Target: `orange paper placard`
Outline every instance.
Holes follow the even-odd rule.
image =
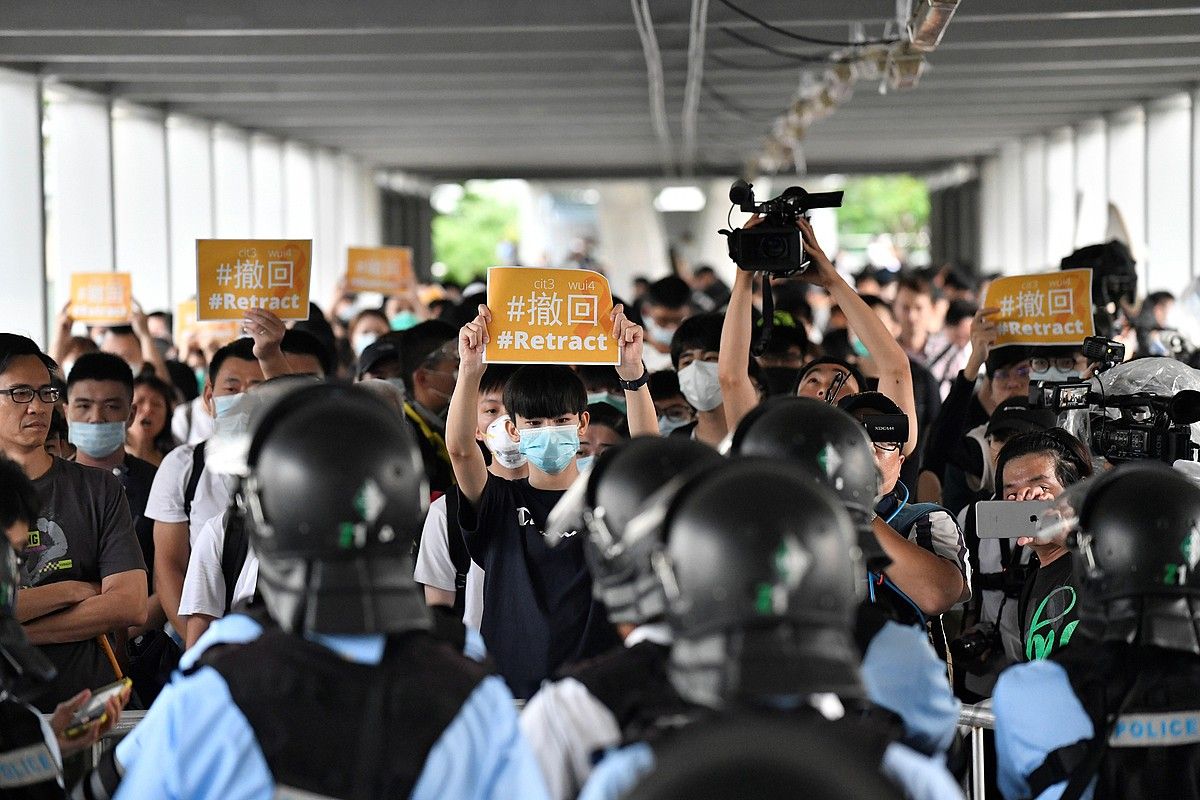
[[[175,326],[175,340],[177,348],[182,351],[186,348],[189,336],[194,332],[213,339],[223,345],[241,337],[242,333],[240,321],[231,320],[207,321],[202,323],[197,320],[197,301],[193,297],[178,304],[174,320]]]
[[[75,273],[71,275],[71,299],[70,314],[75,320],[86,324],[107,325],[128,323],[132,317],[131,277],[129,273],[103,272],[99,273]]]
[[[388,295],[397,295],[409,293],[415,285],[411,248],[403,247],[359,248],[352,247],[348,249],[347,264],[347,290],[351,292],[376,292]]]
[[[308,319],[311,261],[311,240],[270,240],[198,239],[197,244],[197,300],[199,321],[241,319],[248,309],[267,309],[286,321]]]
[[[485,349],[484,359],[488,363],[593,364],[618,365],[620,357],[619,348],[611,335],[610,316],[613,304],[607,280],[600,274],[588,270],[511,267],[493,267],[487,271],[487,296],[493,319],[488,329],[490,340]]]
[[[1088,268],[1042,274],[1004,277],[994,280],[987,289],[983,305],[999,308],[1000,312],[996,317],[998,333],[995,345],[1080,345],[1085,338],[1094,334],[1091,298],[1092,271]]]

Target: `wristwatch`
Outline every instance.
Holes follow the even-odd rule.
[[[618,382],[622,389],[626,391],[636,391],[647,384],[649,380],[649,374],[643,363],[643,372],[641,376],[633,381],[628,381],[622,380],[618,375]]]

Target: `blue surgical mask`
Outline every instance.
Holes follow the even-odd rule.
[[[70,422],[69,427],[68,441],[89,457],[97,459],[107,457],[123,447],[126,439],[126,424],[122,422],[100,423]]]
[[[417,325],[420,321],[419,317],[413,311],[402,311],[390,318],[390,326],[393,331],[402,331],[407,330]]]
[[[586,456],[580,455],[576,459],[577,467],[581,473],[588,470],[592,467],[595,457],[591,455]]]
[[[519,452],[527,458],[531,466],[549,475],[555,475],[564,471],[575,457],[579,447],[578,427],[574,425],[564,425],[520,430]]]
[[[238,393],[233,395],[217,396],[213,397],[216,418],[227,416],[231,409],[240,402],[245,393]]]
[[[675,420],[666,415],[658,416],[658,424],[661,436],[665,437],[670,435],[674,431],[691,423],[686,419]]]
[[[587,395],[587,402],[589,406],[596,403],[604,403],[617,410],[623,414],[627,414],[627,403],[622,395],[618,395],[605,392],[589,392]]]

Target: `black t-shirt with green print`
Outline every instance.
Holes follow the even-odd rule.
[[[1079,626],[1080,598],[1073,572],[1072,558],[1065,553],[1044,567],[1039,564],[1027,580],[1021,597],[1020,610],[1023,656],[1024,661],[1042,660],[1069,644]]]

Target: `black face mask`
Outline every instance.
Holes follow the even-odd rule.
[[[794,394],[801,369],[788,367],[764,367],[762,371],[766,386],[768,397]]]

